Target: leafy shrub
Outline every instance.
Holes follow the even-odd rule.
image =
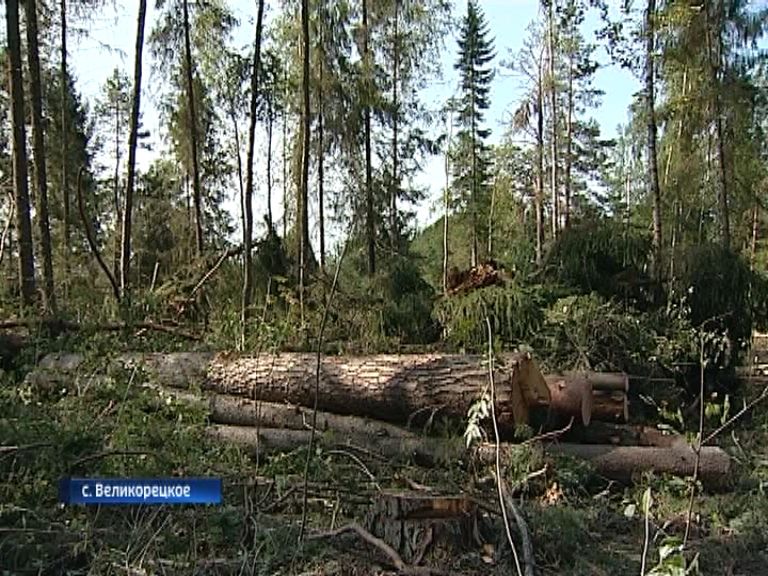
[[[495,336],[504,344],[512,345],[531,342],[543,323],[542,300],[537,286],[528,287],[515,283],[505,286],[494,286],[472,291],[466,294],[443,298],[438,303],[435,310],[435,316],[445,330],[446,338],[452,344],[474,350],[483,350],[487,344],[487,330],[485,320],[487,314]]]

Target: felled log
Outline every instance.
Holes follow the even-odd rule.
[[[629,391],[629,376],[622,372],[605,372],[583,371],[566,371],[564,376],[576,378],[583,378],[590,382],[593,390],[612,391],[622,391],[626,393]]]
[[[548,447],[548,451],[585,460],[591,463],[599,474],[611,479],[623,482],[629,482],[642,473],[651,471],[658,474],[668,474],[682,477],[693,476],[696,458],[695,451],[688,445],[668,448],[639,446],[616,446],[556,443]],[[721,448],[704,446],[701,451],[699,466],[699,478],[704,485],[714,488],[724,487],[729,481],[731,463],[730,458]]]
[[[569,442],[578,442],[586,444],[600,444],[618,446],[648,446],[664,448],[687,445],[686,439],[683,435],[666,433],[656,428],[649,426],[621,424],[594,421],[587,427],[575,428],[567,432],[563,439]]]
[[[463,449],[464,443],[460,438],[457,442],[449,442],[435,438],[403,437],[399,438],[368,436],[360,434],[336,434],[332,432],[316,435],[316,441],[319,445],[327,447],[346,447],[351,449],[360,448],[370,451],[397,462],[411,462],[423,466],[433,466],[453,463],[472,456]],[[213,425],[206,429],[207,435],[214,440],[235,443],[250,453],[269,454],[294,450],[308,445],[311,431],[299,430],[264,428],[258,429],[251,427],[219,425]]]
[[[695,453],[688,445],[665,448],[633,446],[619,447],[614,446],[553,443],[543,448],[547,453],[565,455],[588,461],[601,476],[622,482],[630,482],[639,474],[646,471],[683,477],[694,475]],[[412,461],[422,466],[443,465],[447,463],[466,462],[473,459],[485,464],[494,464],[496,455],[495,446],[486,442],[467,450],[463,442],[453,442],[435,438],[380,438],[348,434],[340,436],[332,435],[315,437],[320,445],[362,448],[396,461]],[[208,431],[209,436],[220,441],[234,442],[246,450],[265,454],[290,450],[306,446],[309,441],[309,431],[251,428],[231,426],[213,426]],[[731,463],[729,456],[719,447],[704,447],[701,452],[699,479],[706,488],[724,488],[730,480]],[[521,448],[513,444],[502,443],[499,448],[503,458],[513,457]]]
[[[578,376],[544,375],[545,380],[550,392],[550,399],[549,406],[553,412],[568,416],[573,416],[586,426],[590,424],[593,412],[593,392],[591,383],[585,378]]]
[[[375,415],[378,420],[404,422],[417,413],[437,413],[463,418],[488,386],[489,374],[482,357],[435,354],[418,355],[382,355],[366,357],[324,357],[321,363],[319,384],[318,407],[323,410],[345,415]],[[282,354],[275,356],[228,358],[217,357],[209,366],[204,388],[220,393],[236,395],[272,402],[285,402],[308,406],[313,405],[316,385],[316,357],[312,354]],[[495,365],[494,374],[499,424],[506,428],[528,422],[528,407],[548,396],[548,391],[530,355],[516,354]]]
[[[464,419],[470,406],[489,385],[487,369],[481,356],[430,354],[411,355],[346,356],[326,356],[322,358],[318,405],[320,410],[345,415],[365,416],[393,422],[406,422],[414,413],[426,417],[435,413]],[[308,406],[313,406],[316,362],[316,355],[289,353],[251,357],[230,356],[205,352],[180,352],[164,354],[124,354],[115,357],[110,363],[130,370],[139,369],[151,381],[167,386],[179,388],[201,387],[205,390],[268,402]],[[592,393],[592,401],[585,395],[591,381],[602,382],[601,376],[589,372],[587,379],[576,375],[561,376],[566,382],[555,390],[540,373],[535,361],[527,355],[517,354],[500,358],[494,373],[497,401],[497,415],[502,431],[509,431],[517,424],[530,423],[530,407],[551,405],[552,412],[575,417],[584,424],[597,420],[620,422],[627,420],[626,400],[613,400],[619,391]],[[76,373],[84,367],[84,357],[76,354],[53,354],[44,357],[38,369],[28,375],[28,379],[51,379],[58,382],[68,373]],[[585,414],[591,402],[591,414]],[[92,368],[86,372],[90,378]]]
[[[586,427],[593,420],[609,422],[626,422],[629,418],[627,392],[629,385],[627,376],[621,373],[566,372],[562,374],[551,374],[543,376],[550,390],[552,410],[557,413],[577,417]]]
[[[296,430],[310,430],[313,422],[313,410],[306,407],[257,401],[229,396],[214,394],[207,401],[210,421],[218,424],[270,428],[282,428]],[[354,416],[343,416],[318,410],[316,417],[315,428],[321,432],[331,430],[337,433],[352,433],[376,436],[401,437],[416,437],[413,433],[403,428],[385,422]]]
[[[629,419],[629,409],[627,395],[621,391],[614,391],[594,390],[592,397],[592,417],[596,420],[611,422],[627,422]]]

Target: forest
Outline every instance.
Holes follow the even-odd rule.
[[[103,45],[88,66],[105,70],[96,91],[79,77],[72,48],[99,23],[114,17],[120,3],[97,0],[6,0],[3,4],[0,169],[0,574],[204,574],[615,575],[768,575],[768,260],[768,4],[738,0],[529,0],[523,40],[489,17],[519,18],[517,2],[428,0],[137,0],[124,3],[132,20],[112,32],[130,39],[132,52],[112,71],[97,64],[111,49]],[[221,478],[223,497],[219,505],[72,505],[60,502],[60,478]],[[615,134],[607,134],[601,112],[623,89],[604,80],[608,67],[636,80],[638,87]],[[513,95],[494,89],[502,81],[516,85]]]

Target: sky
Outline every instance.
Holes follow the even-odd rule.
[[[93,102],[107,78],[115,67],[120,67],[132,78],[137,9],[136,0],[114,0],[114,6],[108,4],[102,13],[87,25],[87,33],[69,39],[71,61],[78,88],[83,96]],[[515,109],[522,94],[521,80],[500,67],[500,63],[521,48],[529,25],[538,16],[539,0],[480,0],[479,5],[485,14],[498,56],[495,61],[497,72],[491,91],[491,106],[486,116],[488,126],[492,131],[490,142],[497,142],[504,132],[510,110]],[[597,73],[595,85],[606,92],[601,104],[592,114],[598,121],[605,137],[615,136],[617,126],[627,121],[627,109],[634,93],[640,89],[640,83],[628,72],[610,64],[603,49],[599,48],[595,56],[604,64]],[[151,54],[145,48],[142,105],[144,124],[152,133],[153,151],[139,151],[137,161],[140,168],[145,168],[162,149],[157,108],[163,72],[153,71]],[[445,48],[442,52],[443,77],[430,83],[421,96],[426,104],[437,109],[454,93],[459,78],[453,68],[457,50],[456,36],[452,35],[445,39]],[[440,198],[445,181],[443,158],[435,157],[428,161],[416,183],[429,189],[429,200],[418,207],[417,226],[425,226],[439,215]],[[257,0],[231,0],[230,5],[241,24],[233,39],[235,46],[246,46],[252,43]],[[239,206],[233,185],[233,193],[227,205],[236,226],[239,221]],[[146,27],[148,37],[156,16],[153,0],[149,0]],[[255,222],[261,222],[260,214],[264,205],[257,181]],[[454,17],[459,17],[466,8],[464,0],[454,0]],[[277,10],[279,0],[267,0],[267,16]],[[588,20],[586,34],[598,24],[594,14]],[[611,4],[617,5],[622,0],[609,0]]]

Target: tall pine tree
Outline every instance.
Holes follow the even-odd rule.
[[[485,142],[491,130],[482,128],[484,113],[490,106],[489,93],[494,74],[491,63],[495,56],[493,41],[489,36],[487,23],[475,0],[468,0],[467,13],[462,22],[459,40],[459,58],[455,65],[460,74],[460,86],[461,96],[458,123],[460,130],[458,134],[459,153],[454,166],[455,186],[460,197],[467,208],[471,225],[471,265],[476,266],[478,262],[478,248],[483,208],[487,200],[489,184],[489,154]]]

